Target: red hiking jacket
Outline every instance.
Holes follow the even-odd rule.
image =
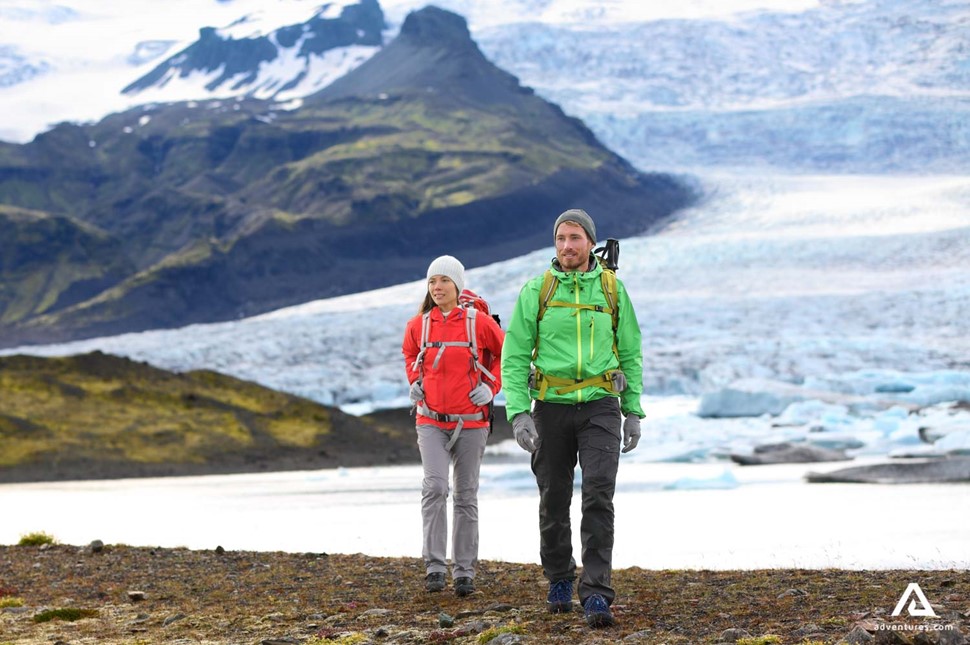
[[[488,427],[488,406],[477,407],[469,400],[469,395],[480,379],[469,348],[452,346],[443,348],[430,347],[426,350],[423,361],[423,387],[426,407],[442,414],[473,414],[483,411],[485,418],[479,421],[465,421],[463,428],[477,428]],[[500,360],[504,333],[491,316],[479,312],[476,319],[476,334],[480,360],[497,380],[493,382],[482,374],[481,380],[496,394],[501,388],[501,369]],[[445,319],[437,306],[430,311],[428,342],[451,341],[466,342],[466,309],[456,306]],[[412,367],[421,348],[422,315],[418,314],[407,322],[402,348],[408,381],[412,384],[420,376]],[[456,421],[438,421],[418,413],[416,422],[420,425],[428,424],[447,429],[455,429]],[[432,368],[440,351],[444,352],[436,369]],[[491,363],[484,360],[487,353],[491,355]]]

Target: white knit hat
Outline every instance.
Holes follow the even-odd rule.
[[[432,276],[437,275],[447,276],[456,284],[459,294],[463,291],[465,282],[464,275],[464,268],[461,262],[454,257],[449,255],[445,255],[437,258],[429,265],[426,279],[430,280]]]

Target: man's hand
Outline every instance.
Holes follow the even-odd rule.
[[[631,451],[636,448],[641,434],[640,425],[640,418],[633,413],[627,415],[623,425],[623,447],[621,452],[626,453]]]
[[[489,386],[484,383],[480,383],[470,392],[469,397],[472,403],[477,406],[485,406],[493,399],[494,394]]]
[[[424,399],[424,392],[422,387],[420,381],[416,380],[410,385],[409,394],[410,402],[415,403]]]
[[[523,412],[516,415],[512,420],[513,432],[515,439],[520,447],[530,453],[533,453],[536,449],[536,442],[538,435],[531,415],[527,412]]]

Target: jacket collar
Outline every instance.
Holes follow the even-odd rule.
[[[452,319],[461,320],[465,316],[464,307],[459,306],[454,309],[445,318],[438,306],[434,306],[430,311],[431,319],[437,322],[445,322]]]
[[[578,273],[579,280],[584,280],[594,278],[598,278],[602,272],[602,268],[596,257],[591,254],[589,259],[589,263],[586,270],[581,272],[569,272],[563,271],[558,259],[553,259],[551,265],[551,272],[561,281],[571,280],[571,274]]]

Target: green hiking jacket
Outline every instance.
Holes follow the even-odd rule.
[[[507,403],[507,416],[510,421],[518,413],[531,411],[531,399],[538,398],[538,391],[529,388],[528,381],[534,348],[538,336],[538,353],[534,363],[543,373],[563,378],[580,379],[595,377],[618,367],[624,372],[628,385],[620,396],[622,413],[644,417],[640,401],[642,390],[642,358],[641,333],[632,304],[623,284],[617,279],[619,315],[617,333],[617,349],[619,364],[613,350],[612,318],[609,313],[558,306],[547,308],[542,320],[537,323],[540,291],[544,275],[539,275],[526,283],[520,292],[508,326],[502,352],[502,380]],[[558,282],[552,300],[607,306],[607,300],[602,288],[600,275],[603,270],[597,261],[593,270],[584,272],[563,272],[553,266],[551,270]],[[590,386],[560,395],[548,389],[545,402],[573,404],[617,395],[599,386]]]

